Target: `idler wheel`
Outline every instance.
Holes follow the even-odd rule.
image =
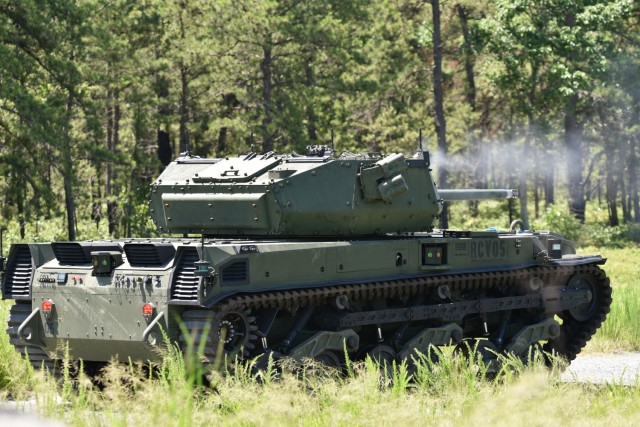
[[[587,302],[569,310],[569,312],[574,319],[583,322],[587,321],[598,312],[599,302],[599,298],[598,289],[593,281],[589,276],[583,275],[574,275],[569,281],[566,288],[581,290],[588,290],[590,295],[590,300]]]

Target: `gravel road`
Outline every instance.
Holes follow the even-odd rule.
[[[563,374],[562,379],[567,382],[578,382],[600,384],[608,383],[613,384],[620,384],[636,386],[640,386],[640,353],[609,353],[607,354],[580,354]]]

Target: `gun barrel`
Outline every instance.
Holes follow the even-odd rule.
[[[438,190],[439,197],[444,201],[475,200],[503,199],[516,198],[518,197],[518,190],[514,189],[448,189],[444,190]]]

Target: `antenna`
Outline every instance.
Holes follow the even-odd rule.
[[[335,129],[331,128],[331,146],[332,152],[335,152],[334,141],[334,130]]]
[[[252,153],[255,152],[254,147],[254,134],[252,131],[250,134],[250,141],[249,139],[250,145],[250,150]]]
[[[419,153],[416,154],[416,157],[421,156],[424,160],[427,167],[431,166],[430,165],[430,161],[429,152],[424,150],[423,147],[423,135],[422,128],[420,128],[419,131]]]
[[[187,129],[185,132],[185,152],[189,155],[191,154],[190,149],[190,143],[189,132]]]
[[[210,266],[210,262],[205,260],[204,259],[204,231],[201,235],[201,248],[198,261],[194,262],[194,266],[196,267],[195,275],[199,277],[206,277],[210,275],[213,270]]]

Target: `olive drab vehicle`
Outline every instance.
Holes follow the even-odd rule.
[[[420,151],[410,159],[398,154],[383,157],[371,154],[334,156],[327,147],[313,147],[308,155],[251,154],[220,159],[203,159],[185,154],[170,164],[151,186],[150,215],[162,234],[185,237],[99,241],[12,244],[4,267],[2,298],[15,300],[8,319],[8,335],[16,350],[28,356],[34,366],[51,366],[67,352],[86,364],[118,360],[157,361],[166,338],[186,349],[192,339],[210,363],[223,356],[249,359],[280,355],[296,359],[311,358],[339,367],[346,356],[356,360],[370,356],[379,361],[412,361],[415,354],[429,352],[431,346],[457,345],[459,350],[469,344],[481,350],[487,359],[504,352],[523,357],[539,346],[573,360],[604,321],[611,303],[611,288],[599,255],[576,255],[574,244],[554,232],[522,230],[517,220],[508,230],[459,231],[433,229],[444,201],[516,197],[516,190],[437,190],[430,173],[428,153]]]

